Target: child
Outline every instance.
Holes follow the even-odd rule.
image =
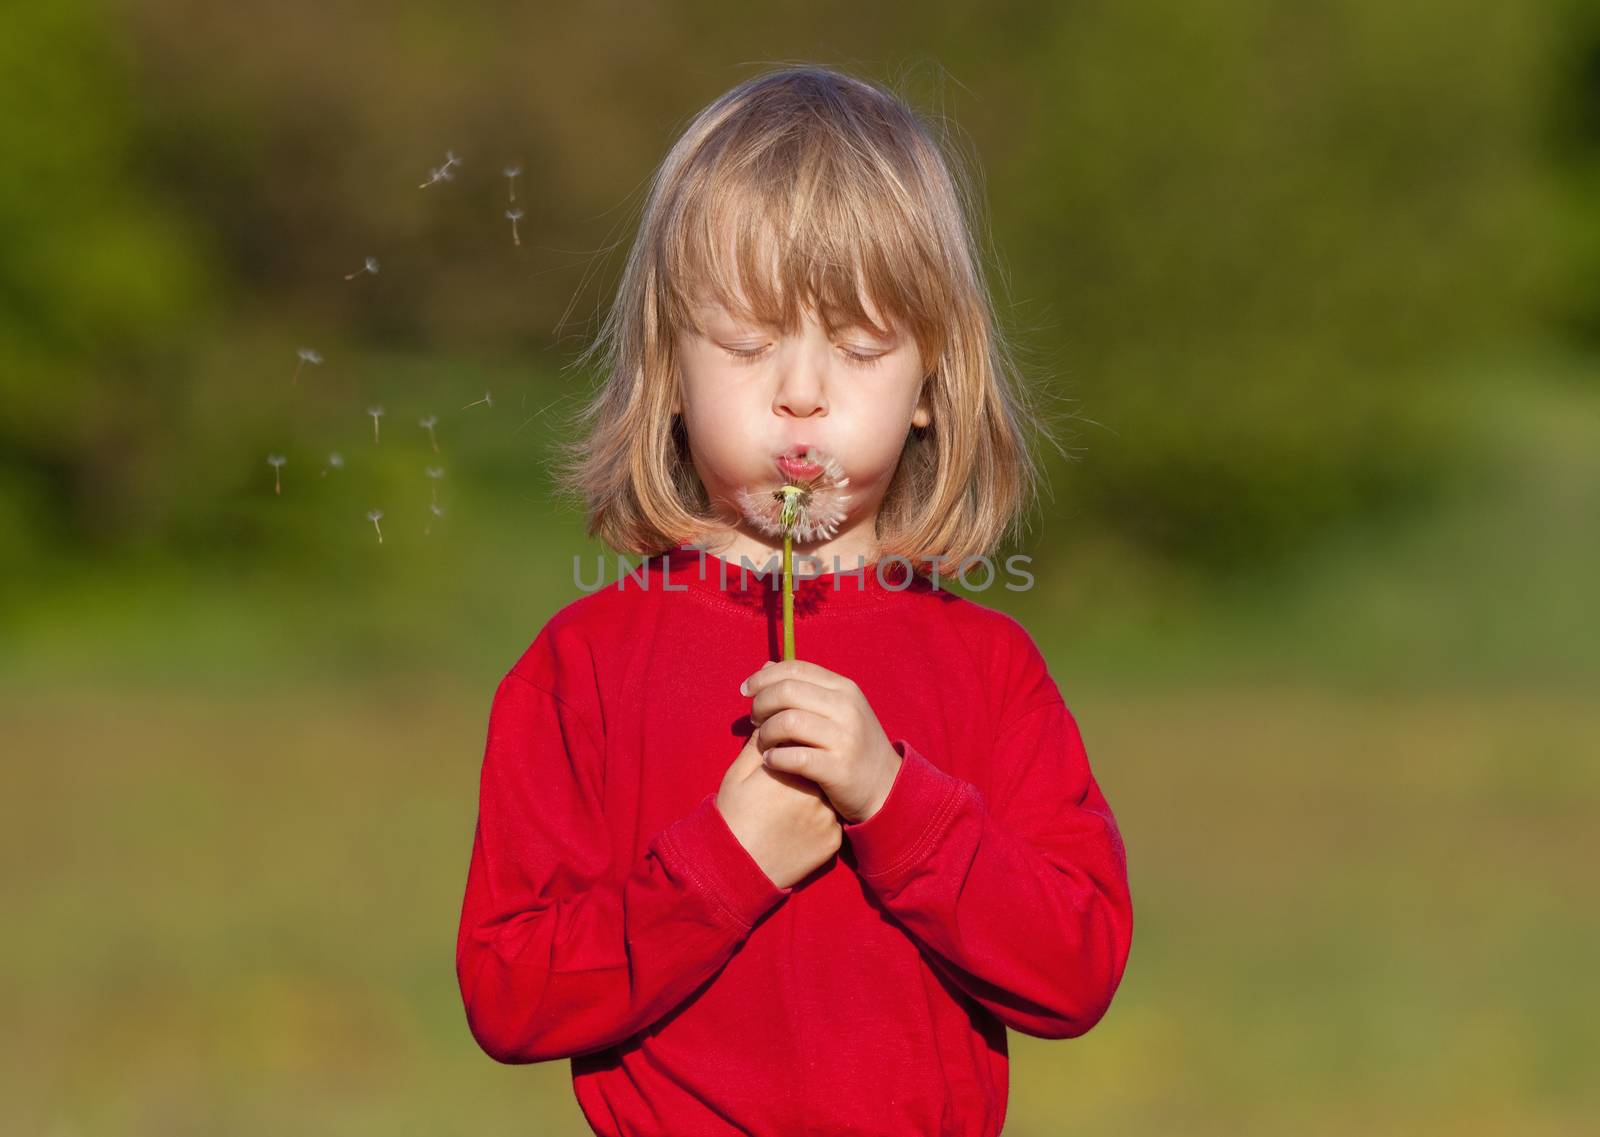
[[[1133,930],[1124,848],[1070,713],[1032,638],[1014,618],[937,585],[988,557],[1034,485],[1019,395],[993,324],[957,183],[927,127],[891,94],[823,67],[774,71],[738,86],[696,117],[659,169],[606,333],[611,365],[568,473],[589,507],[590,533],[647,559],[633,571],[559,609],[499,683],[492,705],[455,963],[469,1026],[483,1050],[505,1064],[569,1058],[578,1102],[595,1133],[623,1135],[995,1135],[1005,1121],[1008,1028],[1041,1038],[1076,1038],[1101,1020],[1122,978]],[[795,659],[780,658],[778,546],[735,507],[742,496],[806,474],[793,457],[810,446],[841,466],[851,491],[843,520],[797,543],[796,568],[833,566],[793,584]]]

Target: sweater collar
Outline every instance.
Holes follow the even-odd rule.
[[[782,609],[781,553],[772,560],[773,567],[762,573],[738,560],[727,560],[701,548],[681,546],[647,559],[651,586],[709,599],[714,603],[763,614]],[[841,561],[839,570],[816,574],[817,561],[794,556],[793,598],[796,616],[879,604],[899,593],[928,591],[932,586],[928,580],[914,572],[906,560],[892,556],[858,566]]]

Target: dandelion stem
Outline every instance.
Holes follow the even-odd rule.
[[[783,652],[783,660],[791,660],[795,659],[793,586],[792,569],[792,536],[786,532],[783,543],[782,586]]]
[[[783,659],[788,660],[795,659],[792,548],[794,530],[799,519],[801,501],[805,493],[804,487],[786,483],[781,490],[784,499],[780,517],[783,533],[782,586],[782,615]]]

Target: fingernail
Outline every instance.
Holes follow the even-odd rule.
[[[742,681],[739,688],[741,694],[748,695],[748,678],[747,680]]]

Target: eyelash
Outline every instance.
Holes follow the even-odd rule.
[[[877,363],[886,353],[871,355],[864,355],[845,348],[845,356],[852,365],[860,367],[870,367]],[[765,348],[743,350],[724,347],[724,351],[737,360],[744,362],[751,362],[765,353]]]

